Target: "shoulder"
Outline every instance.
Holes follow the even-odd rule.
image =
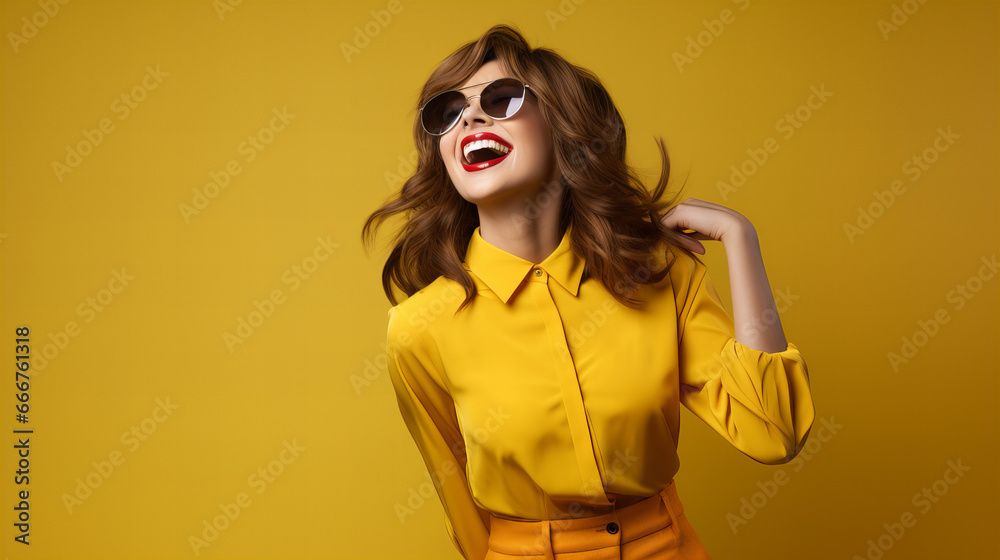
[[[440,275],[437,279],[388,310],[388,335],[391,342],[400,338],[409,338],[413,340],[433,338],[433,326],[443,324],[452,318],[465,297],[465,293],[461,284]]]
[[[452,320],[457,308],[464,298],[464,291],[459,283],[441,277],[388,310],[388,318],[386,351],[395,367],[390,367],[390,375],[406,377],[411,383],[431,382],[436,386],[446,391],[447,384],[440,350],[442,337],[446,337],[448,325]]]
[[[691,254],[666,241],[661,241],[657,246],[652,256],[655,272],[662,270],[664,266],[668,267],[668,273],[660,283],[667,283],[674,294],[676,309],[682,310],[691,297],[701,286],[707,276],[707,267],[695,254]]]
[[[696,255],[689,253],[666,241],[662,241],[658,244],[653,256],[659,271],[664,266],[669,266],[668,276],[672,284],[676,286],[700,282],[707,272],[707,267]]]

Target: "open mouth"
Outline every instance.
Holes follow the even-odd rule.
[[[512,152],[513,148],[510,144],[495,134],[483,132],[468,136],[462,140],[463,168],[470,172],[482,170],[491,167],[500,163]]]

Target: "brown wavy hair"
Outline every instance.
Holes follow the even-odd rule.
[[[658,282],[666,276],[670,265],[656,272],[649,269],[650,255],[661,241],[693,257],[692,253],[672,239],[676,234],[661,224],[660,219],[678,198],[663,199],[670,173],[670,160],[661,138],[655,139],[661,156],[661,175],[651,194],[626,161],[626,135],[623,120],[605,87],[591,71],[572,64],[550,49],[532,48],[515,28],[498,24],[475,41],[465,45],[443,61],[424,84],[416,107],[421,107],[432,95],[461,86],[484,64],[497,59],[513,76],[528,84],[539,101],[541,115],[550,128],[560,179],[565,191],[560,216],[561,231],[573,223],[571,246],[585,261],[584,278],[595,277],[623,304],[636,308],[642,303],[631,295],[643,284]],[[404,211],[408,219],[394,238],[394,245],[382,272],[383,289],[393,306],[398,303],[391,289],[395,283],[408,297],[443,275],[461,284],[467,294],[459,310],[474,301],[476,286],[462,264],[472,233],[480,223],[476,206],[461,197],[451,181],[438,150],[439,138],[423,132],[418,112],[412,128],[418,155],[417,170],[404,184],[398,196],[372,212],[362,228],[362,242],[370,241],[375,231],[388,217]]]

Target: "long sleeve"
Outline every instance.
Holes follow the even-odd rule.
[[[479,507],[473,500],[466,478],[466,450],[452,400],[441,380],[440,358],[434,345],[425,329],[417,329],[398,306],[389,310],[388,341],[388,368],[402,417],[423,459],[436,489],[445,513],[446,530],[462,556],[467,559],[482,559],[486,556],[489,533],[489,512]]]
[[[785,351],[769,353],[756,350],[735,341],[733,324],[702,264],[698,263],[682,283],[683,305],[679,307],[680,402],[745,454],[762,463],[778,464],[790,461],[804,445],[814,419],[814,409],[806,364],[796,346],[789,342]]]

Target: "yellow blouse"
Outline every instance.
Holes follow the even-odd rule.
[[[653,496],[669,485],[678,469],[679,404],[683,404],[746,455],[766,464],[789,462],[804,444],[815,416],[805,361],[791,342],[783,352],[765,353],[735,342],[733,325],[700,261],[671,250],[672,268],[662,282],[646,285],[636,295],[648,303],[641,311],[618,303],[596,278],[581,279],[585,261],[570,248],[570,227],[553,253],[536,265],[487,243],[475,229],[463,261],[479,291],[472,305],[454,315],[465,294],[459,284],[442,276],[389,311],[388,338],[389,371],[401,413],[438,490],[449,535],[465,559],[486,556],[490,512],[504,518],[534,520],[578,517],[608,512],[618,496]],[[650,268],[659,271],[666,260],[661,253]]]

